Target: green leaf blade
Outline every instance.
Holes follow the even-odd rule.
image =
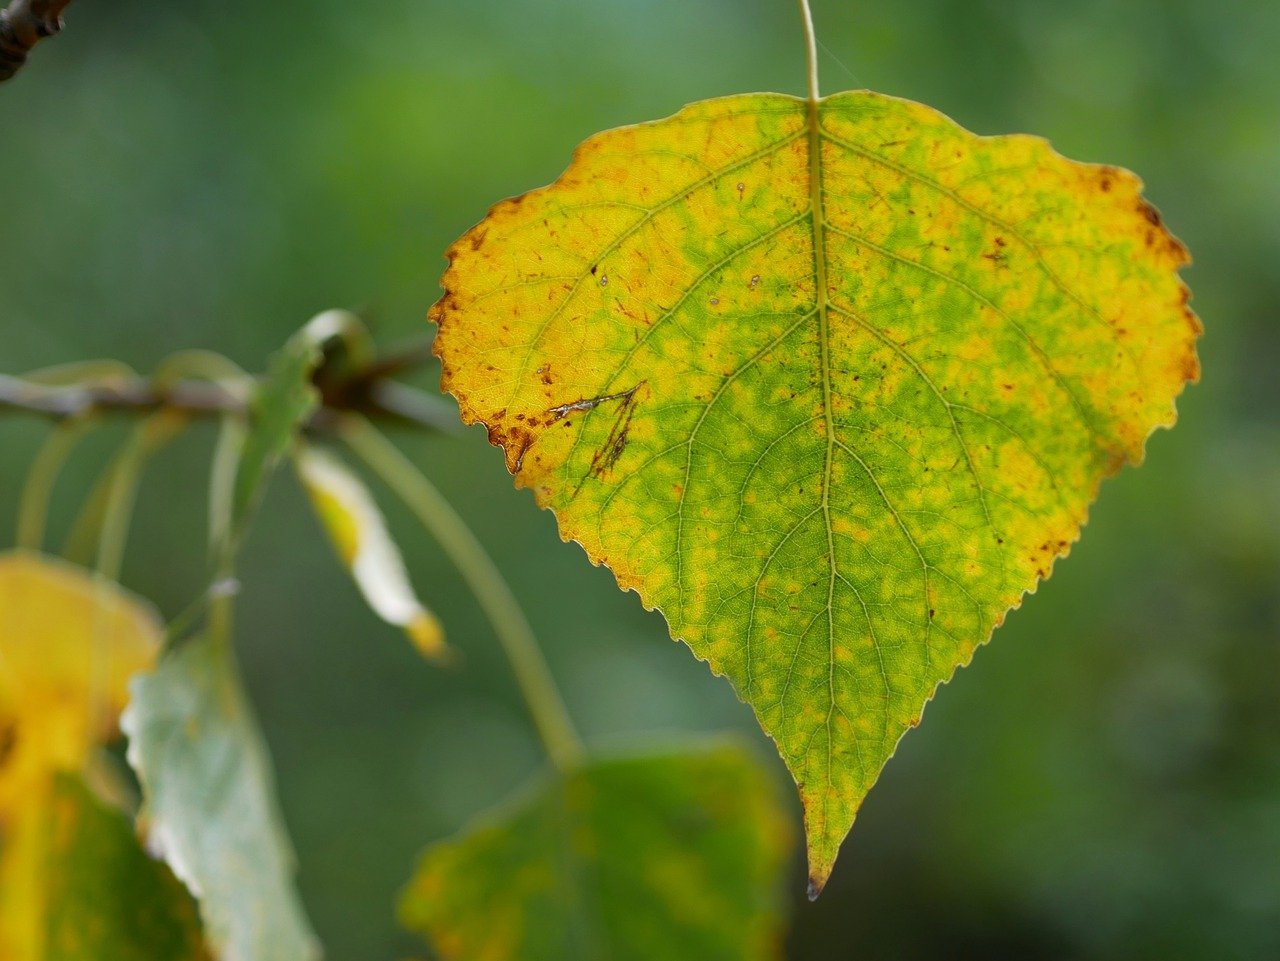
[[[542,785],[536,792],[453,838],[429,849],[400,905],[404,924],[426,935],[448,961],[497,958],[521,961],[549,958],[609,958],[615,961],[762,961],[778,957],[782,920],[778,880],[792,837],[767,774],[742,748],[725,744],[672,753],[597,760]]]
[[[56,779],[48,810],[47,862],[43,873],[48,880],[46,961],[203,961],[207,956],[194,901],[165,865],[145,855],[127,819],[98,800],[78,778],[62,774]]]

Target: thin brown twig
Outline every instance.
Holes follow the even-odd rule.
[[[7,8],[0,11],[0,82],[10,79],[26,61],[31,50],[42,40],[57,34],[63,27],[62,12],[72,0],[11,0]]]
[[[0,413],[25,413],[61,420],[77,418],[93,413],[147,414],[166,409],[195,418],[248,417],[251,401],[249,391],[234,391],[210,381],[184,379],[162,384],[141,377],[97,383],[51,385],[0,373]],[[354,373],[349,389],[339,383],[322,392],[322,404],[308,424],[308,430],[324,433],[332,432],[343,414],[358,413],[376,421],[444,432],[456,429],[457,419],[445,400],[409,385],[389,379],[383,371],[404,371],[429,354],[415,347],[389,357],[387,365]]]
[[[0,410],[22,411],[60,419],[79,417],[97,411],[118,411],[136,413],[150,413],[164,408],[196,416],[216,416],[247,413],[247,402],[215,384],[201,381],[181,381],[161,389],[144,380],[109,384],[71,385],[46,385],[0,374]]]

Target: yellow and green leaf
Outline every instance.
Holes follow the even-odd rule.
[[[1076,540],[1101,480],[1142,455],[1147,436],[1175,420],[1174,398],[1199,371],[1193,344],[1201,329],[1176,272],[1189,261],[1127,170],[1068,161],[1033,136],[977,137],[927,106],[856,91],[810,102],[780,95],[740,96],[694,104],[667,120],[605,132],[583,143],[566,173],[551,186],[501,203],[450,249],[444,296],[433,309],[444,387],[458,398],[465,420],[485,424],[518,481],[556,513],[561,531],[666,617],[672,633],[731,682],[778,745],[804,800],[812,891],[821,890],[865,794],[929,700]]]
[[[617,961],[763,961],[780,957],[782,922],[780,879],[792,834],[767,773],[750,754],[730,743],[652,755],[601,759],[554,778],[527,797],[427,851],[399,907],[405,926],[426,936],[445,961],[543,961],[547,959],[611,959]]]

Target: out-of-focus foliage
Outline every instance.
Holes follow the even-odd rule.
[[[25,551],[0,554],[0,745],[0,813],[21,802],[33,782],[44,780],[54,771],[78,771],[84,766],[92,748],[105,743],[116,734],[119,715],[127,702],[129,677],[150,666],[159,648],[162,630],[153,607],[113,583],[60,560]]]
[[[310,335],[314,319],[273,355],[268,372],[251,401],[251,428],[246,434],[239,455],[232,496],[231,527],[233,534],[242,531],[253,509],[263,495],[266,484],[294,442],[298,431],[317,407],[320,397],[310,381],[322,358],[320,339]]]
[[[228,644],[201,636],[182,641],[162,659],[154,671],[135,680],[122,726],[129,739],[129,759],[141,782],[145,803],[143,814],[150,844],[160,851],[178,876],[198,895],[208,940],[219,959],[277,959],[281,961],[308,961],[319,957],[319,949],[293,885],[294,855],[276,809],[273,777],[256,724],[233,669],[233,656]]]
[[[432,847],[423,857],[414,880],[401,901],[401,917],[408,926],[428,936],[442,957],[453,961],[569,959],[755,961],[778,958],[782,929],[779,869],[791,846],[792,830],[778,802],[778,789],[751,754],[731,743],[653,754],[600,759],[538,785],[533,793],[471,825],[461,835]]]
[[[1111,481],[1092,510],[1088,536],[934,706],[870,795],[835,876],[817,905],[798,905],[787,957],[804,961],[849,955],[902,958],[1242,959],[1280,955],[1280,702],[1280,428],[1280,128],[1280,6],[1267,0],[909,0],[881,5],[815,0],[826,88],[866,86],[930,103],[979,133],[1034,129],[1069,156],[1141,170],[1148,195],[1197,257],[1187,276],[1211,333],[1202,343],[1203,382],[1181,402],[1179,429],[1153,438],[1145,467]],[[116,356],[145,371],[179,346],[219,348],[253,370],[305,318],[334,303],[366,311],[383,342],[422,333],[442,251],[498,198],[553,179],[564,166],[565,147],[602,128],[668,114],[690,101],[752,89],[802,92],[802,50],[791,0],[449,2],[395,0],[354,21],[349,2],[120,0],[71,5],[67,24],[0,93],[0,174],[9,185],[0,248],[0,367],[6,374],[84,357]],[[277,765],[304,898],[332,957],[388,957],[417,950],[388,909],[425,841],[447,836],[523,782],[541,761],[516,694],[481,616],[445,559],[425,538],[401,538],[408,565],[466,660],[463,672],[439,672],[370,615],[317,532],[303,493],[275,483],[243,557],[240,656]],[[579,552],[511,486],[479,430],[467,437],[408,440],[411,454],[475,526],[528,608],[589,741],[642,730],[755,730],[749,711]],[[184,608],[205,575],[199,550],[209,436],[197,430],[163,455],[146,481],[124,581],[172,613]],[[12,505],[46,425],[0,418],[0,501]],[[54,534],[64,534],[113,437],[79,451],[54,496]],[[12,542],[13,515],[0,511],[0,543]],[[392,530],[409,529],[407,517],[387,504]]]
[[[40,943],[14,955],[15,961],[204,961],[208,958],[194,901],[166,865],[144,852],[128,818],[99,800],[78,777],[60,774],[40,814],[36,835],[22,840],[40,850],[41,862],[24,864],[24,877],[3,876],[0,883],[30,885],[35,877],[44,882],[38,898],[43,921]]]
[[[165,867],[145,855],[125,816],[101,802],[80,779],[98,750],[117,734],[117,720],[126,700],[128,677],[152,664],[162,631],[152,608],[112,583],[66,563],[25,551],[0,555],[0,957],[6,961],[172,958],[176,961],[203,956],[202,941],[189,896]]]

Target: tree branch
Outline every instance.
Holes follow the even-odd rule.
[[[0,410],[22,411],[61,419],[78,417],[97,411],[121,411],[135,413],[150,413],[164,408],[196,416],[216,416],[247,413],[247,403],[215,384],[199,381],[181,381],[161,390],[144,380],[115,384],[51,386],[0,374]]]
[[[72,0],[12,0],[7,8],[0,12],[0,82],[10,79],[25,62],[29,53],[38,42],[59,32],[63,27],[62,12]]]
[[[166,384],[139,377],[92,383],[51,385],[0,373],[0,415],[11,412],[33,414],[63,421],[97,412],[139,414],[168,410],[196,418],[249,415],[251,391],[236,392],[210,381],[185,379]],[[387,375],[408,370],[430,357],[429,350],[415,344],[345,378],[319,383],[322,404],[308,425],[309,430],[325,433],[332,432],[343,415],[355,413],[383,423],[395,423],[424,430],[450,432],[457,430],[457,416],[446,400],[391,378]]]

